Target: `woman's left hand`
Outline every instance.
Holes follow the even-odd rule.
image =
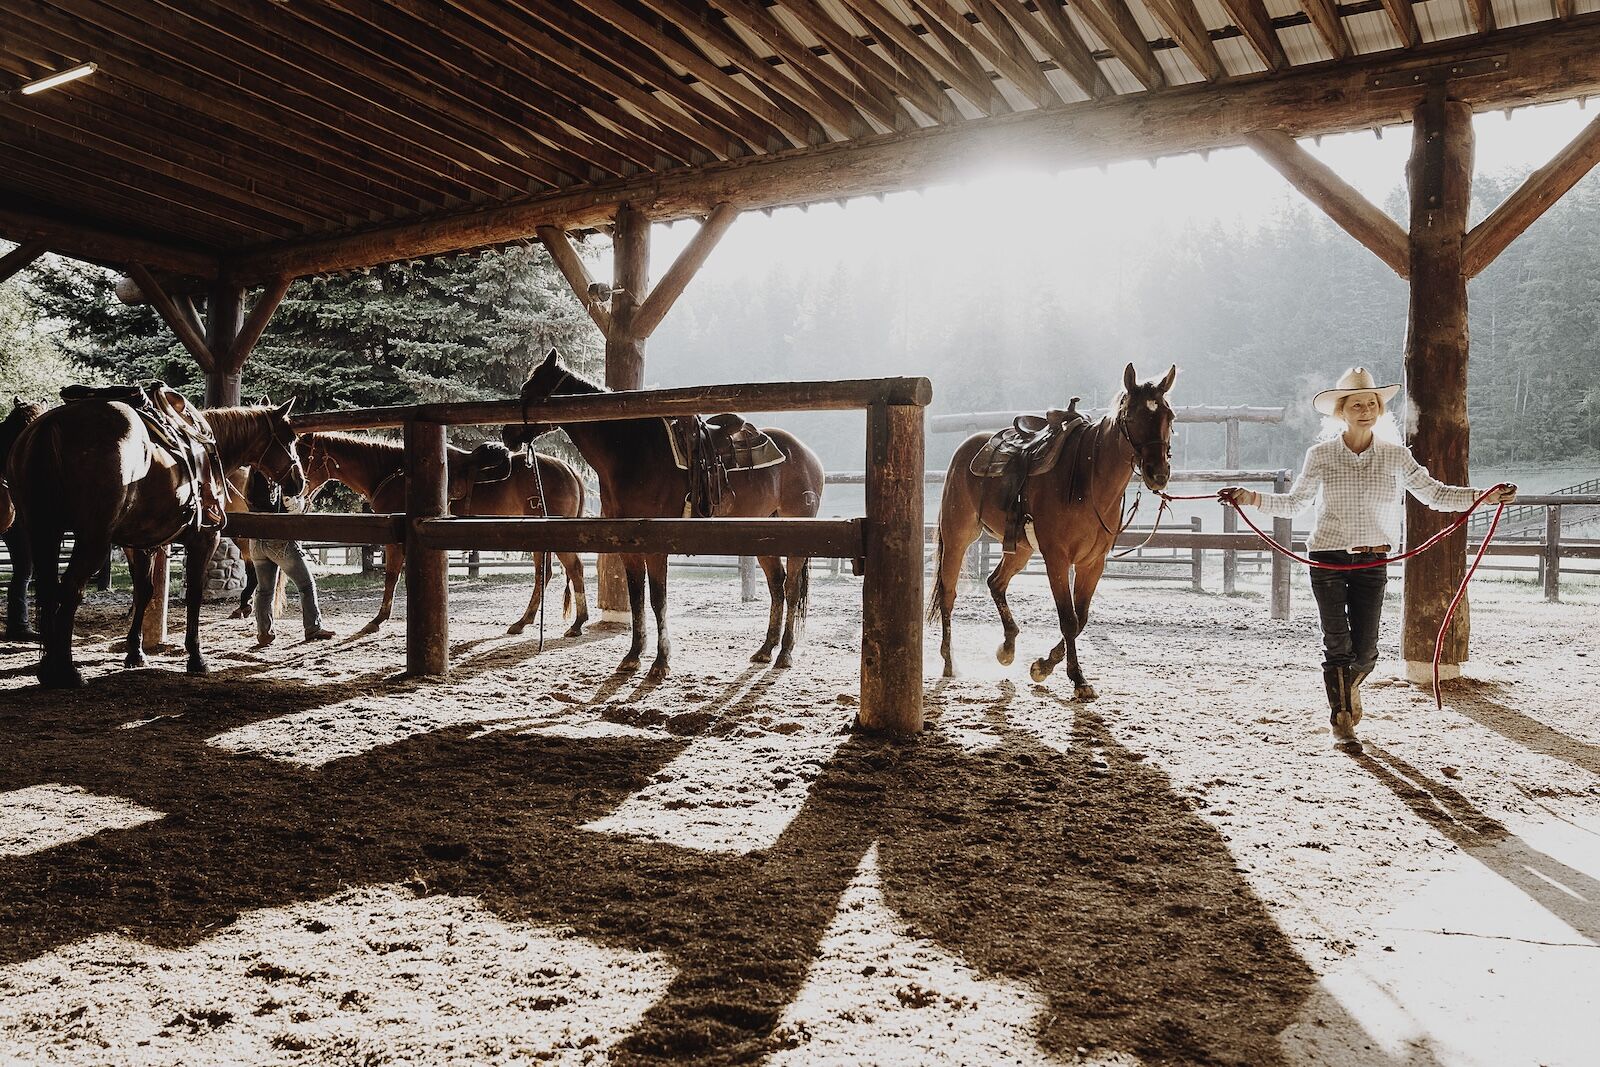
[[[1487,498],[1486,503],[1500,505],[1514,503],[1519,488],[1513,483],[1504,483],[1495,492]]]

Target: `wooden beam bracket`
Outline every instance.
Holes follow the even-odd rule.
[[[1420,85],[1442,85],[1456,80],[1506,73],[1509,69],[1509,54],[1502,53],[1457,62],[1418,67],[1414,66],[1381,71],[1367,76],[1367,89],[1374,92],[1399,89],[1410,89]]]

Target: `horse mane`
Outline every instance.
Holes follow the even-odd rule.
[[[366,436],[345,431],[314,431],[315,437],[321,440],[330,440],[369,450],[374,453],[404,454],[404,446],[402,442],[390,439]]]
[[[202,414],[217,442],[218,453],[234,457],[240,455],[246,442],[259,431],[263,416],[274,409],[264,406],[240,406],[204,410]]]

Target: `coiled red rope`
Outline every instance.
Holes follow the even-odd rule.
[[[1216,494],[1181,495],[1157,494],[1166,502],[1181,500],[1216,500],[1233,508],[1249,528],[1272,549],[1289,558],[1311,567],[1344,571],[1376,568],[1416,556],[1434,547],[1467,523],[1473,513],[1485,503],[1488,498],[1506,487],[1507,483],[1497,483],[1479,496],[1465,511],[1421,544],[1398,555],[1362,563],[1340,564],[1316,561],[1300,555],[1278,542],[1254,523],[1237,502],[1221,498]],[[1498,505],[1487,532],[1449,605],[1436,636],[1432,667],[1433,693],[1437,709],[1442,709],[1439,673],[1443,642],[1456,609],[1485,554],[1506,506],[1503,502]]]

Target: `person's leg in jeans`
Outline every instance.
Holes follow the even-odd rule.
[[[1350,701],[1350,671],[1355,658],[1351,624],[1351,574],[1360,573],[1314,566],[1310,571],[1313,594],[1317,601],[1325,649],[1323,673],[1326,694],[1330,710],[1330,723],[1337,743],[1355,742],[1353,710]],[[1313,552],[1310,559],[1320,563],[1347,564],[1354,559],[1347,551]]]
[[[1388,568],[1384,566],[1349,572],[1348,593],[1348,612],[1352,645],[1352,659],[1347,671],[1351,707],[1354,721],[1359,722],[1362,715],[1362,706],[1359,693],[1360,686],[1374,670],[1377,659],[1377,646]],[[1361,562],[1376,561],[1384,557],[1376,555],[1364,555],[1356,558]]]
[[[305,635],[307,640],[317,640],[333,636],[333,632],[323,627],[314,579],[302,546],[299,541],[289,541],[284,547],[280,560],[287,577],[296,584],[299,594]]]
[[[253,551],[252,565],[257,577],[257,590],[254,606],[254,612],[259,645],[264,646],[274,641],[273,608],[273,592],[277,578],[278,564],[269,552],[262,547],[263,543],[258,541]]]

